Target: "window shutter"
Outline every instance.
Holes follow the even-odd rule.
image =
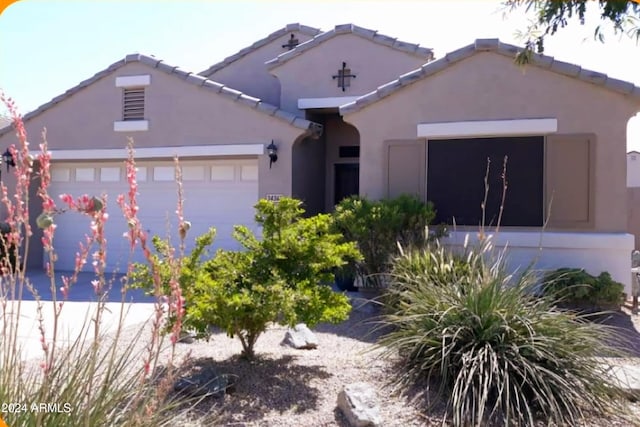
[[[123,121],[144,120],[145,92],[145,88],[125,88],[123,91]]]
[[[547,136],[545,166],[546,171],[545,200],[545,217],[548,217],[548,228],[594,228],[594,184],[595,150],[596,137],[592,134],[556,134]]]
[[[402,194],[409,194],[424,198],[426,164],[425,141],[413,140],[399,140],[397,141],[386,141],[386,167],[387,189],[387,197],[392,198],[396,197]]]

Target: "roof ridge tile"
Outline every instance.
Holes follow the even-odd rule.
[[[340,106],[339,110],[342,115],[355,112],[374,102],[379,99],[389,96],[398,90],[417,81],[442,71],[450,66],[479,52],[493,52],[513,59],[523,48],[502,42],[498,39],[491,38],[489,39],[477,39],[471,44],[448,53],[443,57],[427,63],[420,68],[401,75],[396,79],[389,82],[347,104]],[[560,61],[551,56],[535,53],[531,57],[530,65],[541,68],[622,94],[637,99],[640,105],[640,88],[632,83],[612,78],[605,74],[594,70],[584,69],[576,64]]]
[[[291,31],[297,31],[312,37],[322,33],[323,32],[319,29],[297,23],[292,23],[271,33],[265,37],[244,48],[232,55],[198,73],[206,77],[227,66],[243,57]]]
[[[298,45],[293,49],[283,53],[265,63],[269,69],[275,68],[300,55],[301,53],[313,48],[326,41],[341,34],[353,34],[364,38],[385,46],[429,60],[433,59],[433,51],[429,48],[421,47],[417,44],[406,42],[381,34],[374,30],[369,29],[352,24],[341,24],[336,26],[332,29],[317,35],[305,42]]]
[[[303,129],[316,136],[321,133],[322,125],[310,121],[253,97],[197,74],[169,64],[161,60],[150,61],[151,57],[136,53],[126,55],[124,59],[111,64],[107,68],[96,73],[91,77],[86,79],[32,111],[24,115],[23,120],[27,121],[40,114],[84,88],[105,77],[126,64],[137,62],[156,69],[169,75],[179,78],[187,83],[213,91],[242,104],[250,108],[256,109],[265,114],[276,117],[298,128]],[[8,126],[0,130],[0,136],[10,131],[12,127]]]

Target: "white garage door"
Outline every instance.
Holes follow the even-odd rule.
[[[231,236],[233,225],[243,224],[255,229],[254,216],[254,207],[258,197],[258,170],[256,158],[242,160],[182,161],[184,196],[184,216],[192,225],[187,237],[187,253],[193,247],[194,239],[212,226],[216,228],[217,233],[212,249],[240,247]],[[94,195],[107,194],[109,218],[106,224],[108,271],[124,272],[131,257],[127,240],[123,237],[127,226],[117,202],[117,196],[128,192],[124,163],[120,162],[58,163],[53,165],[50,193],[59,207],[64,207],[57,196],[66,192],[75,197],[85,194]],[[177,188],[174,177],[175,169],[172,161],[138,161],[139,213],[143,227],[150,235],[173,236],[173,241],[177,243]],[[57,227],[54,241],[58,259],[55,269],[64,271],[73,269],[80,242],[84,242],[89,231],[89,219],[75,212],[66,212],[55,217]],[[132,256],[134,261],[143,261],[139,251]],[[86,271],[91,269],[91,259],[87,259]]]

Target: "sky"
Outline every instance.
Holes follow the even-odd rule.
[[[8,7],[0,16],[0,88],[16,101],[22,114],[28,112],[131,53],[149,54],[196,73],[290,23],[298,23],[326,30],[338,24],[352,23],[406,41],[434,49],[436,58],[481,38],[498,38],[505,42],[522,45],[516,33],[527,27],[529,17],[522,11],[505,14],[500,1],[482,0],[414,0],[410,1],[322,0],[275,1],[158,0],[22,0]],[[597,14],[590,13],[585,27],[573,23],[546,41],[545,54],[640,85],[640,45],[630,38],[617,36],[608,31],[605,44],[593,40],[593,30],[599,22]],[[628,149],[640,151],[640,115],[629,124]]]

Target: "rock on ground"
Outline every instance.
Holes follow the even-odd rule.
[[[304,323],[300,323],[293,328],[288,329],[282,342],[281,345],[289,346],[296,349],[314,349],[318,347],[318,339],[308,327]]]
[[[198,367],[187,375],[179,377],[174,384],[174,391],[185,396],[194,397],[207,395],[215,397],[223,397],[228,389],[232,387],[232,383],[228,375],[219,373],[215,367],[209,365]]]
[[[337,401],[338,408],[343,412],[351,427],[376,427],[381,425],[380,409],[377,402],[375,391],[372,386],[366,383],[359,382],[348,385],[339,393]]]

